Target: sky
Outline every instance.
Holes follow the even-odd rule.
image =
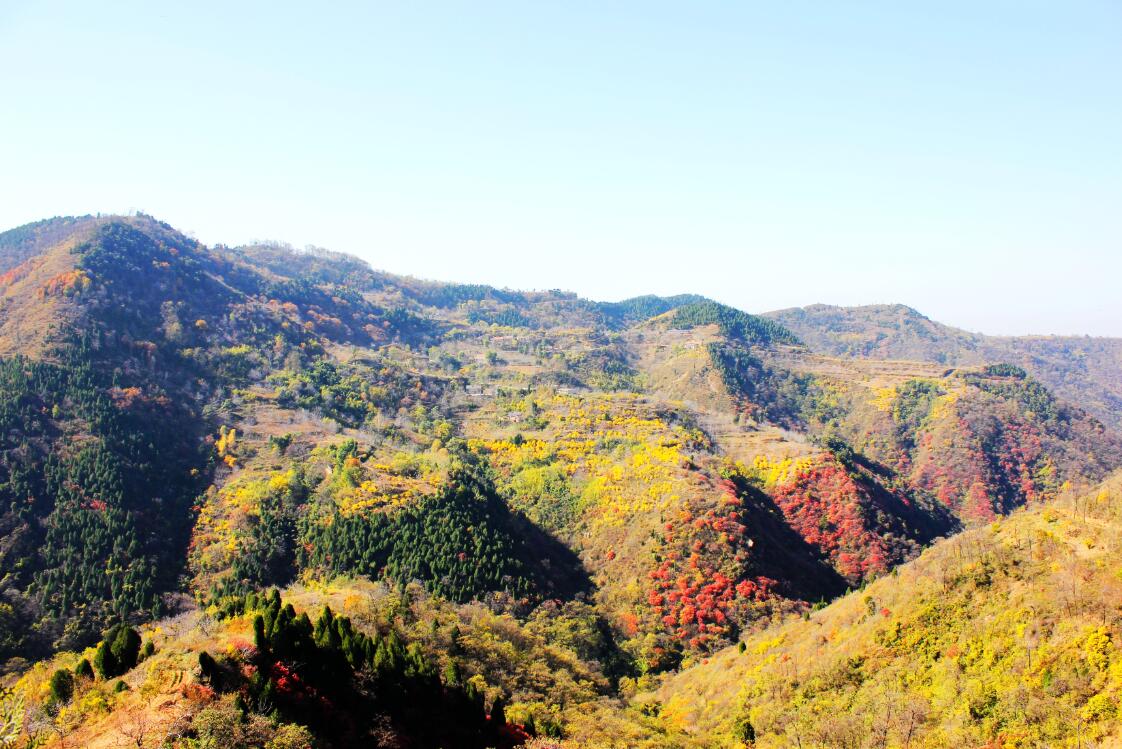
[[[116,2],[0,2],[0,229],[55,215],[144,211],[210,244],[273,240],[350,252],[385,270],[427,278],[527,289],[563,288],[597,300],[615,300],[645,293],[699,293],[753,312],[811,304],[905,303],[942,322],[991,334],[1057,333],[1122,336],[1122,2],[1090,1],[612,2]]]

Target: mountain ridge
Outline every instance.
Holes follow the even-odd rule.
[[[964,331],[932,321],[912,308],[901,305],[871,305],[858,307],[812,306],[762,313],[788,326],[815,350],[833,355],[877,358],[918,359],[953,365],[975,365],[987,362],[1004,361],[1021,366],[1069,400],[1079,403],[1115,429],[1122,427],[1122,379],[1116,374],[1122,367],[1122,338],[1054,335],[992,336]]]

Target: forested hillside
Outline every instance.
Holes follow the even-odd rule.
[[[1122,465],[1122,440],[1100,417],[1104,403],[1065,399],[1048,388],[1048,371],[986,354],[966,338],[937,364],[940,329],[910,316],[883,323],[889,344],[842,352],[804,316],[759,317],[694,295],[597,303],[561,291],[525,292],[397,277],[342,254],[272,245],[206,247],[149,216],[52,219],[0,234],[0,661],[18,746],[514,746],[533,741],[595,746],[673,746],[759,738],[783,746],[805,700],[819,713],[838,709],[792,683],[767,682],[768,701],[744,701],[735,644],[764,642],[853,606],[854,597],[892,585],[917,557],[1053,512]],[[912,603],[901,588],[890,605],[861,603],[877,623],[927,595],[921,584]],[[955,740],[988,741],[1014,734],[978,717]],[[902,361],[891,338],[935,341]],[[1106,712],[1084,721],[1104,736],[1114,728]],[[810,726],[797,735],[808,746],[833,730]],[[690,703],[698,687],[723,714]],[[846,620],[859,645],[871,624]],[[932,701],[930,727],[945,721]]]
[[[1119,524],[1122,520],[1122,477],[1117,476],[1093,490],[1024,510],[936,545],[892,574],[818,611],[755,635],[667,681],[657,694],[642,697],[657,705],[665,722],[690,737],[684,741],[698,746],[827,747],[900,746],[1116,746],[1118,741],[1117,712],[1122,676]]]

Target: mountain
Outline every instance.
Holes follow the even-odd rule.
[[[1117,475],[1092,491],[1019,511],[1005,519],[938,543],[888,576],[819,610],[757,634],[668,679],[658,692],[639,698],[658,705],[665,725],[678,731],[684,745],[737,746],[749,739],[755,747],[822,746],[1118,746],[1116,711],[1122,683],[1122,660],[1118,648],[1117,612],[1122,605],[1117,538],[1122,520],[1122,476]]]
[[[668,745],[695,740],[666,722],[663,707],[637,699],[700,669],[742,638],[798,619],[855,589],[880,584],[943,537],[987,527],[1022,508],[1051,505],[1122,467],[1122,438],[1088,411],[1059,397],[1026,368],[998,359],[955,365],[826,352],[806,327],[751,314],[693,295],[597,303],[561,291],[533,292],[424,281],[375,270],[351,256],[274,244],[207,247],[152,217],[54,218],[0,234],[0,658],[11,693],[0,697],[31,739],[61,745],[155,744],[157,734],[175,746],[334,746],[514,746],[530,739]],[[427,714],[453,717],[434,726]]]
[[[877,305],[847,308],[824,305],[782,310],[764,314],[793,331],[815,351],[840,356],[927,361],[950,365],[976,365],[988,362],[1008,362],[1022,367],[1063,398],[1084,408],[1114,429],[1122,428],[1122,339],[1084,336],[989,336],[962,331],[930,320],[911,308],[901,305]]]

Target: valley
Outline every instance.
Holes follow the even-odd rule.
[[[1117,741],[1122,592],[1117,584],[1121,419],[1109,357],[1116,341],[991,340],[938,325],[907,309],[816,308],[757,316],[693,295],[596,303],[562,291],[528,292],[396,277],[349,256],[270,245],[207,247],[147,215],[50,219],[0,234],[0,658],[11,746],[262,747],[734,747],[1110,746]],[[1064,368],[1073,345],[1088,353]]]

